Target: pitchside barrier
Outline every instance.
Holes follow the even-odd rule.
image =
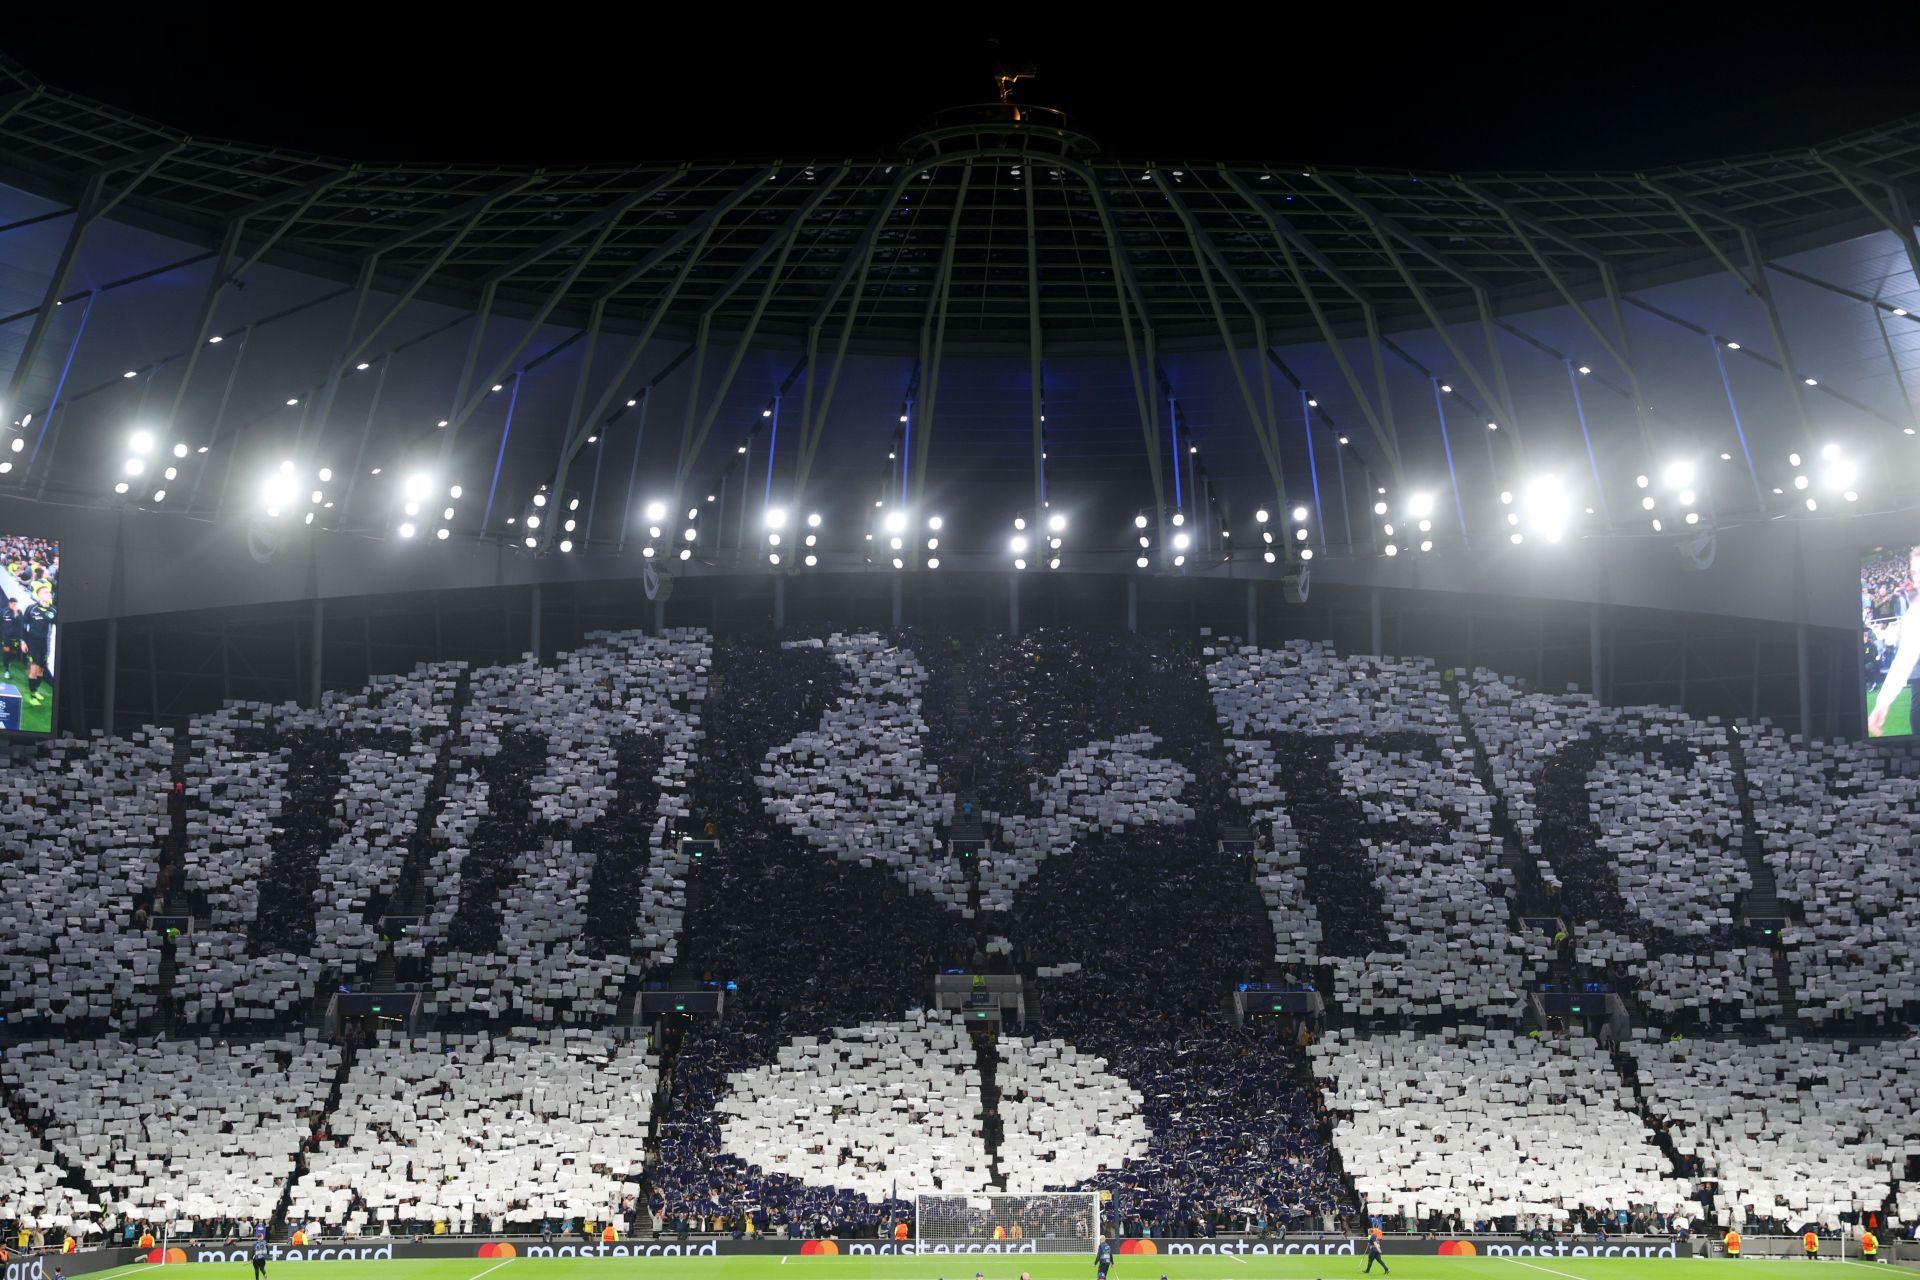
[[[571,1237],[544,1242],[538,1237],[440,1237],[419,1241],[371,1237],[322,1241],[299,1248],[273,1243],[270,1262],[327,1262],[470,1258],[668,1258],[762,1256],[911,1256],[1037,1254],[1034,1241],[953,1244],[851,1239],[800,1240],[698,1236],[652,1238],[645,1234],[610,1244]],[[1717,1233],[1679,1243],[1668,1237],[1609,1237],[1603,1246],[1589,1236],[1532,1243],[1519,1236],[1385,1237],[1387,1256],[1687,1258],[1722,1255]],[[1363,1256],[1364,1240],[1357,1236],[1305,1234],[1282,1237],[1224,1236],[1206,1239],[1121,1239],[1117,1251],[1123,1256]],[[68,1256],[15,1254],[0,1272],[0,1280],[48,1280],[57,1261],[69,1278],[144,1261],[162,1265],[163,1250],[92,1249]],[[251,1242],[187,1242],[167,1246],[163,1262],[247,1262]],[[1746,1236],[1742,1251],[1750,1256],[1799,1256],[1803,1251],[1799,1237]],[[1880,1252],[1888,1261],[1920,1261],[1920,1243],[1886,1240]],[[1843,1256],[1839,1237],[1823,1239],[1821,1257],[1858,1259],[1858,1243],[1849,1240]]]

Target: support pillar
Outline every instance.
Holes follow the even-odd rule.
[[[1602,677],[1602,646],[1600,612],[1598,603],[1589,605],[1590,690],[1597,703],[1604,700]]]
[[[785,629],[785,576],[776,574],[774,581],[773,616],[773,625],[775,630],[779,631]]]
[[[530,618],[530,643],[529,648],[536,666],[540,663],[542,648],[541,624],[542,606],[542,587],[536,583],[531,589]]]
[[[1370,653],[1377,656],[1383,655],[1383,640],[1381,595],[1378,587],[1371,589],[1369,598],[1370,618]]]
[[[896,634],[903,629],[903,580],[897,572],[891,580],[891,628]]]
[[[658,637],[664,634],[664,601],[655,600],[653,604],[653,635]]]
[[[118,617],[110,617],[107,621],[106,648],[103,683],[103,727],[109,736],[113,735],[115,723],[119,637]]]
[[[309,654],[309,709],[319,709],[323,684],[323,646],[324,600],[316,597],[312,605],[311,638]]]
[[[1019,606],[1019,576],[1016,572],[1008,578],[1008,631],[1010,636],[1016,639],[1020,637]]]
[[[1137,634],[1137,600],[1138,594],[1137,581],[1129,578],[1126,583],[1126,596],[1125,615],[1126,629],[1129,634]]]
[[[1811,694],[1809,664],[1809,640],[1807,626],[1800,622],[1795,629],[1799,727],[1803,740],[1811,741]]]
[[[1258,646],[1258,584],[1254,581],[1248,581],[1246,591],[1246,629],[1245,643],[1251,646]]]

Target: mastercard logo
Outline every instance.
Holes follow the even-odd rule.
[[[1158,1244],[1149,1239],[1129,1239],[1121,1241],[1118,1251],[1123,1254],[1159,1254]]]
[[[801,1255],[840,1255],[840,1249],[837,1243],[831,1240],[810,1240],[803,1243],[801,1250]]]
[[[166,1263],[183,1263],[187,1261],[185,1251],[179,1248],[170,1248],[162,1249],[157,1247],[146,1253],[145,1262],[157,1264]]]
[[[1476,1256],[1478,1252],[1476,1245],[1470,1241],[1448,1240],[1440,1243],[1437,1250],[1438,1254],[1444,1256]]]
[[[498,1242],[490,1242],[479,1247],[477,1256],[481,1258],[505,1258],[510,1259],[517,1256],[517,1249],[512,1243]]]

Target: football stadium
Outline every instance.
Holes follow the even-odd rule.
[[[940,1280],[1665,1280],[1676,1268],[1891,1267],[1920,1263],[1920,755],[1914,754],[1920,594],[1920,120],[1836,89],[1817,118],[1759,124],[1714,151],[1622,122],[1603,165],[1569,133],[1533,166],[1489,132],[1427,162],[1330,163],[1228,120],[1229,74],[1169,114],[1063,76],[994,48],[956,95],[930,54],[926,110],[882,102],[851,123],[751,95],[665,139],[546,123],[552,152],[432,142],[463,113],[361,76],[332,122],[292,63],[282,89],[189,66],[115,86],[118,64],[6,47],[0,77],[0,1280],[239,1275],[345,1280]],[[372,111],[418,156],[354,149]],[[818,151],[722,151],[736,127]]]

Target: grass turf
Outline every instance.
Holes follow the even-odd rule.
[[[1896,695],[1890,708],[1885,726],[1879,736],[1886,737],[1905,736],[1912,733],[1911,700],[1912,696],[1910,687],[1903,687]],[[1874,710],[1878,691],[1870,688],[1867,694],[1867,710],[1869,714]]]
[[[1094,1280],[1092,1258],[1075,1255],[986,1255],[805,1257],[791,1256],[460,1259],[269,1263],[269,1280],[547,1280],[971,1280],[977,1271],[989,1280],[1016,1280],[1025,1271],[1035,1280]],[[1395,1255],[1387,1252],[1393,1276],[1405,1280],[1674,1280],[1674,1268],[1685,1267],[1691,1277],[1711,1273],[1719,1280],[1735,1280],[1739,1269],[1777,1276],[1775,1264],[1809,1267],[1803,1258],[1675,1259]],[[1338,1280],[1363,1274],[1363,1256],[1215,1255],[1128,1255],[1117,1259],[1109,1280]],[[251,1275],[248,1262],[170,1264],[162,1271],[167,1280],[224,1280]],[[1824,1255],[1819,1267],[1856,1269],[1874,1264]],[[139,1268],[97,1273],[82,1280],[133,1280]]]

